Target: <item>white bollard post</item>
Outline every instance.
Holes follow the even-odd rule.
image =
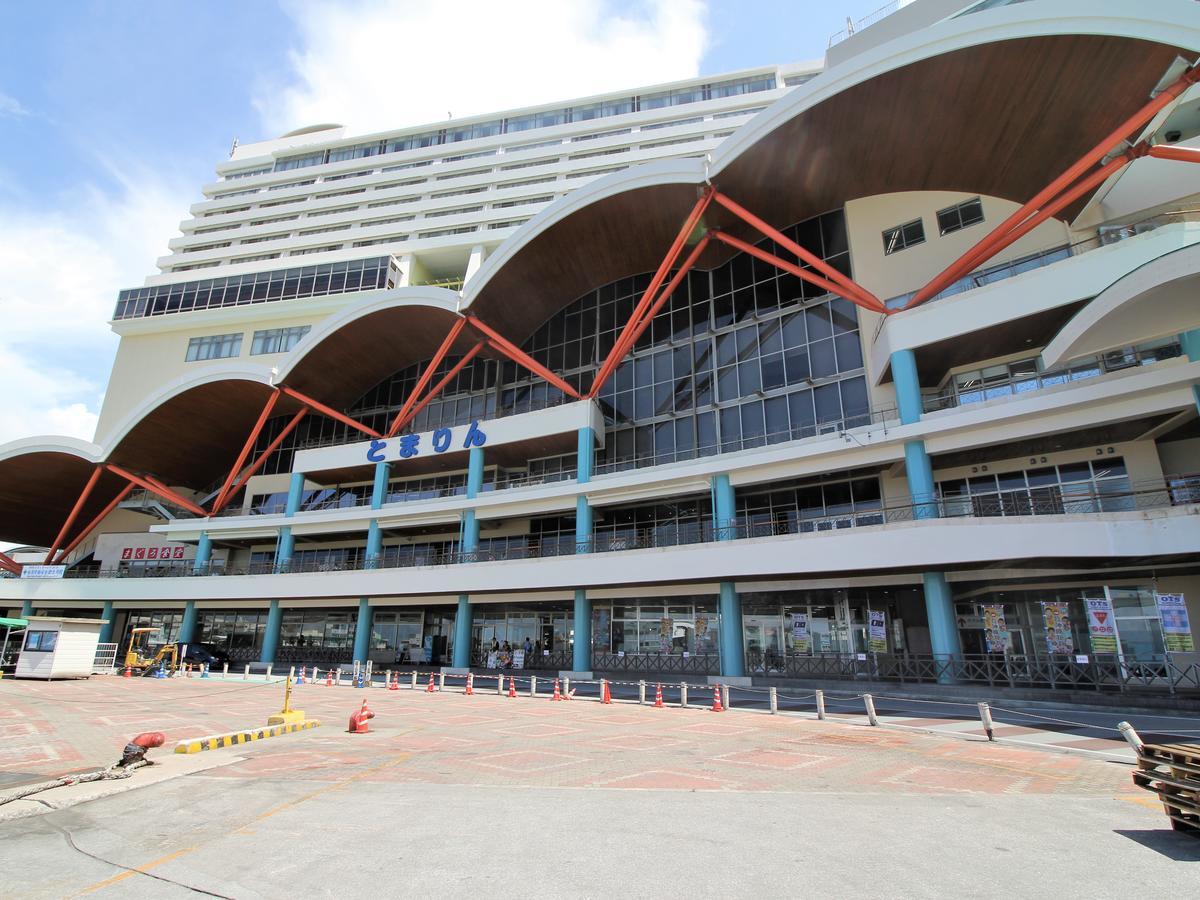
[[[778,707],[777,688],[773,686],[769,690],[769,694],[770,714],[778,714]]]
[[[411,675],[411,689],[416,690],[417,688],[417,680],[418,674],[415,668]]]
[[[289,683],[294,683],[295,679],[295,666],[289,667],[288,679]]]
[[[723,707],[727,710],[731,708],[728,685],[722,685],[721,688]]]
[[[688,708],[688,687],[686,682],[680,682],[680,708],[684,709]]]
[[[530,697],[537,697],[537,680],[536,676],[532,675],[530,677]]]
[[[504,674],[497,675],[497,695],[503,695],[504,689]]]
[[[229,665],[227,661],[223,666],[222,675],[223,679],[226,679],[228,676]]]
[[[570,678],[563,678],[563,697],[569,697],[570,691]]]
[[[335,686],[340,686],[341,684],[342,668],[338,667],[335,674]]]
[[[245,666],[243,677],[243,680],[248,680],[250,672],[250,665],[248,662]]]
[[[987,737],[989,741],[994,741],[993,723],[990,711],[990,705],[986,702],[978,702],[977,706],[982,723]]]
[[[273,668],[273,663],[268,663],[265,676],[265,680],[269,681],[272,676]]]
[[[646,682],[642,679],[639,683],[639,705],[644,705],[646,701]]]
[[[445,673],[439,673],[439,690],[444,691],[445,689]]]
[[[815,690],[815,701],[818,721],[826,719],[825,702],[824,695],[822,690]]]
[[[877,726],[878,722],[874,705],[873,698],[870,694],[864,694],[863,699],[869,723],[872,726]]]
[[[1143,754],[1144,744],[1140,737],[1130,723],[1123,721],[1118,723],[1118,729],[1122,735],[1134,750],[1139,757]]]
[[[385,688],[391,688],[391,677],[392,673],[390,669],[385,670]]]

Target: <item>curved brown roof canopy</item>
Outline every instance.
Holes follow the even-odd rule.
[[[35,451],[0,461],[0,541],[49,546],[55,538],[95,468],[95,463],[71,454],[51,451]],[[101,476],[77,519],[73,532],[90,522],[127,483],[117,476],[105,472]]]
[[[338,409],[347,407],[384,379],[412,364],[432,357],[458,317],[454,312],[433,306],[407,304],[377,310],[350,321],[312,347],[282,379],[286,385]],[[451,352],[460,355],[470,349],[479,338],[468,330],[459,336]]]
[[[1126,38],[1092,34],[1021,38],[980,45],[936,56],[868,79],[800,113],[746,149],[712,178],[719,189],[776,227],[784,227],[862,197],[898,191],[943,190],[985,194],[1023,203],[1138,109],[1179,53],[1179,48]],[[482,289],[470,309],[520,343],[550,315],[588,291],[622,277],[656,269],[697,196],[697,186],[673,184],[641,188],[603,199],[569,216],[529,242]],[[749,239],[751,233],[722,210],[711,209],[706,221]],[[700,261],[709,268],[729,255],[716,245]]]

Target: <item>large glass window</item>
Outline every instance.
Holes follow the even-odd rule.
[[[916,219],[883,231],[883,240],[885,256],[913,246],[923,243],[925,239],[922,219]]]
[[[230,334],[195,337],[190,339],[186,353],[185,360],[191,362],[236,357],[240,355],[243,334],[239,332]]]
[[[968,477],[938,481],[938,487],[946,515],[999,516],[1086,513],[1122,511],[1135,509],[1135,498],[1130,495],[1131,485],[1123,458],[1118,456],[1106,456],[1097,459],[997,473],[980,473]]]
[[[939,233],[943,236],[984,221],[982,206],[980,198],[976,197],[936,212],[939,229]]]
[[[254,331],[250,355],[257,355],[286,352],[290,351],[311,329],[310,325]]]

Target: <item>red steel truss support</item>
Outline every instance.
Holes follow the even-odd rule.
[[[277,388],[268,398],[261,413],[211,507],[214,513],[222,508],[227,495],[235,480],[245,464],[247,458],[281,395]]]
[[[259,470],[270,456],[282,443],[309,411],[307,407],[302,407],[293,417],[285,427],[251,465],[233,484],[223,499],[221,506],[214,506],[210,515],[215,515],[221,511]]]
[[[625,354],[620,350],[628,335],[641,324],[646,312],[654,301],[654,296],[678,258],[687,241],[715,196],[715,190],[710,186],[705,189],[689,214],[671,246],[650,282],[610,352],[598,371],[588,394],[588,398],[594,397],[598,389],[611,375]]]
[[[637,341],[672,295],[706,249],[711,239],[710,232],[705,234],[690,253],[671,280],[659,294],[640,322],[629,333],[629,322],[622,333],[625,338],[624,342],[615,346],[608,359],[615,359],[603,381],[599,371],[587,395],[589,399],[594,398],[600,390],[607,379],[611,377],[621,362],[635,346]],[[614,357],[614,353],[619,350],[620,354]]]
[[[465,318],[472,327],[488,338],[489,345],[515,362],[554,386],[564,393],[577,399],[582,399],[581,395],[560,377],[539,363],[488,325],[477,318],[468,314]]]
[[[1151,157],[1162,159],[1196,163],[1200,163],[1200,149],[1185,147],[1179,147],[1167,145],[1154,145],[1146,154]]]
[[[397,417],[388,433],[388,437],[392,437],[409,424],[461,371],[483,348],[488,342],[482,339],[471,348],[421,400],[414,405],[403,418]]]
[[[1114,159],[1094,172],[1039,211],[1009,231],[1005,238],[988,251],[980,251],[977,255],[967,258],[965,264],[966,268],[947,284],[951,283],[971,271],[988,258],[1016,241],[1067,206],[1094,190],[1106,180],[1131,162],[1137,154],[1130,152]],[[922,291],[911,299],[900,311],[906,310],[920,303]]]
[[[1159,112],[1200,79],[1200,68],[1193,67],[1122,123],[1088,152],[998,226],[978,244],[919,291],[905,308],[922,303],[938,293],[1010,244],[1005,238],[1023,222],[1069,187],[1138,129],[1142,128]]]
[[[96,466],[93,470],[86,484],[51,546],[44,560],[44,564],[50,564],[62,542],[71,528],[99,479],[103,470],[100,466]]]
[[[465,317],[456,320],[410,394],[405,403],[394,418],[386,433],[389,438],[395,436],[403,426],[413,418],[410,414],[431,380],[436,369],[440,365],[467,324]]]
[[[81,544],[86,538],[131,492],[135,486],[129,482],[116,496],[91,522],[87,524],[75,538],[63,549],[59,553],[56,560],[56,564],[62,564],[73,550]]]
[[[1,551],[0,553],[0,570],[7,571],[14,575],[20,575],[21,565],[17,563]]]
[[[760,248],[720,231],[713,231],[713,238],[733,248],[759,259],[813,284],[848,301],[873,312],[883,311],[879,306],[869,305],[859,297],[851,294],[838,285],[816,274],[812,271],[778,257]]]
[[[835,269],[791,239],[720,192],[716,192],[714,198],[716,202],[750,225],[794,254],[803,262],[811,266],[835,284],[840,285],[841,289],[833,291],[853,302],[855,297],[860,301],[858,305],[881,312],[886,307],[880,300],[852,279]]]
[[[375,438],[382,437],[378,432],[335,410],[287,386],[281,386],[279,390],[306,405],[312,410],[342,423]]]
[[[132,474],[124,469],[107,462],[104,467],[109,471],[142,488],[162,498],[191,512],[199,517],[207,517],[208,513],[201,507],[183,497],[160,482]]]

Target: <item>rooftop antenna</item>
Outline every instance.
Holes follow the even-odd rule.
[[[239,145],[239,139],[235,136],[232,142],[231,147],[229,153],[230,158],[233,157]]]

